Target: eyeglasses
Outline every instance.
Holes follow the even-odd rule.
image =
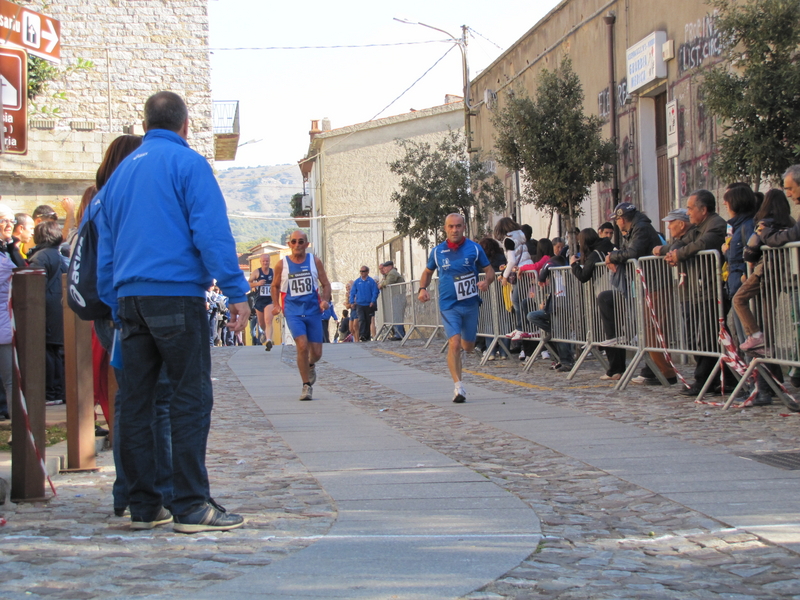
[[[18,221],[11,219],[0,219],[0,225],[16,225]]]
[[[302,245],[306,243],[306,240],[300,239],[290,239],[289,242],[289,244],[293,245],[297,244],[298,245]]]
[[[370,271],[366,270],[361,270],[360,273],[365,274],[363,273],[367,273]]]

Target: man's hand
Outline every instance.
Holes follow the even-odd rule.
[[[479,290],[484,292],[488,290],[490,283],[490,282],[485,279],[477,282],[477,287]]]
[[[67,214],[74,212],[75,202],[72,198],[68,197],[64,197],[60,202],[61,206]]]
[[[577,256],[573,254],[573,255],[570,256],[569,261],[570,265],[574,264],[575,263],[579,260]]]
[[[660,254],[660,252],[663,246],[659,245],[659,246],[654,247],[652,253],[654,254],[652,255],[659,256]]]
[[[328,309],[330,305],[328,301],[322,300],[320,303],[320,308],[323,312]]]
[[[678,262],[679,262],[676,249],[667,253],[665,257],[665,261],[672,266],[677,266]]]
[[[250,308],[248,302],[240,302],[238,303],[230,304],[228,308],[230,312],[230,319],[227,325],[227,327],[235,333],[243,331],[248,322],[250,314]]]
[[[272,312],[273,316],[279,316],[281,312],[281,308],[278,302],[274,302],[273,305]]]
[[[420,289],[418,294],[418,298],[420,302],[424,303],[430,300],[430,296],[427,290],[425,289]]]

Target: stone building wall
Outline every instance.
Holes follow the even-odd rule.
[[[694,0],[674,0],[668,3],[656,0],[564,0],[472,81],[473,98],[478,104],[474,127],[474,143],[490,155],[494,142],[493,115],[511,93],[535,94],[539,74],[544,69],[553,70],[568,55],[583,87],[585,112],[605,119],[603,137],[610,137],[610,100],[615,99],[617,120],[619,201],[629,201],[644,209],[654,220],[675,206],[685,206],[689,193],[698,188],[707,188],[719,194],[728,182],[718,181],[709,170],[709,161],[721,128],[705,111],[700,85],[708,68],[721,60],[721,43],[714,25],[714,9],[705,3]],[[655,31],[663,31],[675,57],[666,60],[667,76],[637,90],[628,89],[626,51]],[[665,112],[660,102],[677,101],[679,156],[666,160],[657,148],[656,119],[666,123]],[[594,186],[584,205],[584,218],[580,225],[596,227],[606,220],[615,203],[611,182],[602,182]],[[615,90],[609,88],[608,27],[603,18],[615,14],[614,35]],[[522,221],[533,224],[535,235],[546,233],[549,217],[540,215],[529,205],[522,209]],[[506,176],[510,188],[514,178],[499,166],[499,176]]]
[[[320,217],[312,227],[312,239],[325,263],[330,280],[344,283],[357,277],[361,265],[369,266],[371,276],[379,278],[377,246],[396,236],[393,220],[397,213],[397,205],[391,201],[391,195],[397,188],[400,178],[389,171],[388,163],[403,157],[405,151],[395,142],[399,138],[434,144],[443,138],[449,130],[463,131],[463,103],[458,102],[318,134],[311,143],[318,151],[309,183],[314,199],[315,215]],[[418,278],[427,256],[419,246],[405,259],[414,261],[414,274]],[[404,270],[409,274],[411,267],[409,262]]]
[[[78,70],[49,83],[48,92],[34,99],[34,103],[58,110],[56,114],[35,114],[29,105],[28,154],[0,156],[0,195],[13,209],[29,212],[38,204],[50,204],[59,211],[58,200],[66,195],[79,199],[84,189],[92,183],[106,147],[116,137],[125,132],[141,133],[143,103],[149,95],[162,90],[174,91],[186,99],[191,120],[189,142],[191,147],[212,160],[214,147],[208,40],[207,0],[50,0],[44,9],[39,1],[17,0],[20,4],[60,20],[62,41],[62,69],[76,66],[78,59],[91,60],[95,66],[88,71]],[[52,94],[64,93],[65,99],[53,99]]]

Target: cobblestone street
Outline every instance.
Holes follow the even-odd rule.
[[[800,598],[800,558],[797,554],[562,453],[433,403],[408,396],[324,359],[318,368],[318,388],[493,482],[531,507],[541,521],[542,540],[529,557],[503,576],[466,595],[469,599],[496,598],[590,599],[599,598],[695,599]],[[324,537],[337,518],[337,505],[278,433],[227,363],[245,349],[221,348],[213,349],[215,401],[208,457],[212,492],[218,502],[248,518],[244,529],[215,535],[180,536],[167,527],[147,532],[131,532],[126,519],[114,518],[111,503],[112,468],[110,451],[98,457],[99,473],[63,474],[53,479],[59,496],[43,504],[6,504],[1,510],[8,523],[0,531],[0,595],[4,598],[185,598],[214,583],[256,576],[261,568],[291,556],[302,558],[302,550]],[[679,397],[675,386],[665,389],[632,385],[622,393],[598,379],[600,370],[590,361],[571,382],[548,369],[550,361],[540,361],[526,374],[518,361],[497,361],[481,367],[473,356],[466,361],[468,404],[481,404],[481,388],[559,406],[733,454],[797,450],[798,415],[785,415],[782,405],[726,411]],[[445,356],[414,341],[407,344],[357,344],[375,358],[425,373],[447,375]],[[294,348],[277,348],[285,365],[294,365]],[[788,473],[775,468],[776,477]]]

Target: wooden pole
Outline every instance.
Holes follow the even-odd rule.
[[[63,274],[63,288],[62,296],[64,320],[65,386],[66,394],[68,471],[96,469],[94,390],[93,385],[92,350],[92,322],[81,320],[67,305],[67,275]]]
[[[19,373],[14,369],[12,387],[12,466],[11,499],[15,502],[44,500],[46,475],[42,466],[45,456],[45,419],[46,415],[45,394],[46,365],[45,350],[45,295],[46,273],[40,269],[17,269],[12,277],[12,301],[16,331],[16,347],[18,359]],[[27,421],[34,439],[35,446],[31,443],[24,415],[20,390],[26,401],[28,417]]]

